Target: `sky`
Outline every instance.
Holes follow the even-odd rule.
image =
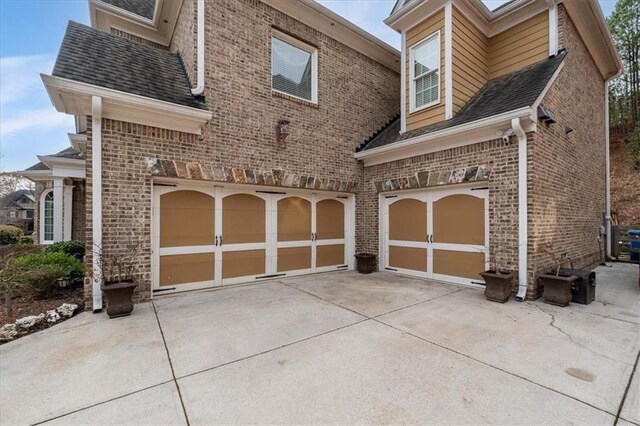
[[[55,153],[69,146],[67,134],[75,130],[72,116],[59,113],[53,107],[40,78],[40,73],[50,74],[68,21],[71,20],[89,25],[88,0],[0,0],[0,171],[22,170],[38,162],[36,156]],[[395,0],[317,0],[322,4],[392,46],[399,48],[399,36],[382,22],[386,18],[393,7]],[[616,0],[599,0],[606,17],[614,10]],[[489,8],[495,8],[505,0],[485,0]]]

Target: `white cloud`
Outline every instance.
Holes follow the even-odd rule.
[[[62,113],[57,112],[53,107],[22,111],[16,116],[6,119],[3,117],[0,129],[0,136],[3,140],[28,129],[36,129],[40,132],[62,126],[71,124],[73,121],[72,117]]]
[[[54,60],[52,56],[48,55],[30,55],[28,56],[22,56],[4,57],[0,58],[0,105],[5,106],[11,103],[22,101],[32,93],[37,90],[42,90],[42,84],[39,74],[42,72],[50,72],[53,66]]]

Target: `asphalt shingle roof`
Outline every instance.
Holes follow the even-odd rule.
[[[156,0],[102,0],[103,2],[143,17],[152,20],[156,3]]]
[[[74,22],[70,21],[67,28],[52,74],[59,77],[185,106],[206,110],[206,106],[192,95],[190,83],[180,58],[177,54],[141,44]]]
[[[453,118],[426,126],[400,134],[400,119],[398,118],[375,136],[363,142],[355,151],[359,152],[380,147],[437,131],[465,124],[532,105],[542,92],[553,75],[568,54],[564,51],[559,54],[511,73],[498,77],[487,82]]]
[[[47,157],[54,157],[72,159],[83,160],[85,159],[82,153],[78,151],[71,147],[69,147],[55,154],[47,155]],[[49,170],[49,167],[42,163],[43,162],[39,162],[28,168],[24,171],[30,171]]]
[[[23,190],[19,190],[12,192],[0,197],[0,208],[8,207],[12,205],[25,196],[31,200],[31,202],[35,200],[33,191],[24,189]]]

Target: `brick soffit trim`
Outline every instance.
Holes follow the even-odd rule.
[[[475,182],[488,181],[491,174],[491,167],[484,165],[479,165],[465,168],[458,168],[451,171],[443,171],[439,172],[431,171],[420,171],[412,175],[405,177],[395,178],[374,182],[377,192],[382,192],[409,189],[417,189],[451,184]]]
[[[293,174],[281,169],[274,169],[267,171],[259,171],[252,169],[215,166],[201,163],[186,162],[153,158],[147,158],[147,164],[152,176],[157,177],[175,178],[208,181],[270,186],[343,192],[355,192],[357,188],[357,181],[347,181],[334,178]]]

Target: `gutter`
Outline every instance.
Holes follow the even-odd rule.
[[[205,72],[204,55],[205,55],[204,48],[205,48],[204,41],[205,11],[205,0],[197,0],[197,86],[191,89],[192,94],[195,96],[201,95],[204,91],[204,76]]]

